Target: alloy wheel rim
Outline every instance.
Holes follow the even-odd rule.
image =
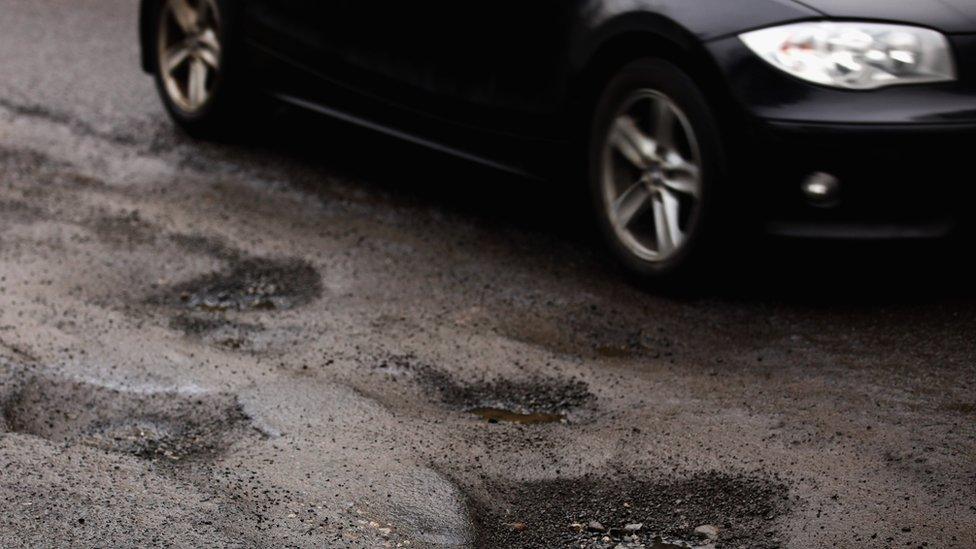
[[[669,97],[655,90],[643,89],[632,93],[617,112],[608,130],[603,151],[601,180],[607,217],[617,238],[633,255],[646,262],[660,263],[673,257],[685,247],[700,215],[702,190],[701,157],[699,144],[687,116]]]
[[[159,69],[167,95],[179,109],[189,114],[197,113],[205,107],[213,97],[222,62],[222,45],[220,41],[220,16],[214,0],[167,0],[162,8],[158,32]]]

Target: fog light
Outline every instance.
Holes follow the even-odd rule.
[[[832,207],[837,205],[840,191],[840,182],[838,178],[832,175],[821,172],[816,172],[805,178],[801,186],[802,193],[810,204],[819,207]]]

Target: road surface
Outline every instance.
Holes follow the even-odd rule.
[[[344,547],[660,547],[684,544],[727,547],[976,547],[976,310],[965,262],[911,247],[864,248],[763,244],[711,277],[695,295],[667,296],[633,285],[607,259],[558,189],[511,179],[338,125],[286,112],[263,138],[236,144],[197,144],[173,130],[157,101],[151,79],[139,72],[133,0],[0,0],[0,546],[9,547],[77,546]]]

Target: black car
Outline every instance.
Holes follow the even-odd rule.
[[[966,160],[976,132],[976,3],[972,0],[517,0],[142,0],[141,33],[144,68],[155,75],[163,101],[175,121],[192,135],[210,136],[232,130],[253,115],[248,98],[259,94],[500,169],[560,181],[587,180],[600,224],[612,251],[634,272],[652,278],[678,278],[718,252],[730,252],[751,228],[792,236],[850,238],[922,238],[943,236],[963,228],[974,182]]]

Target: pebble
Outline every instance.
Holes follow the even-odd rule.
[[[694,532],[700,536],[705,537],[711,540],[717,540],[719,535],[719,530],[716,526],[710,525],[702,525],[695,528]]]

